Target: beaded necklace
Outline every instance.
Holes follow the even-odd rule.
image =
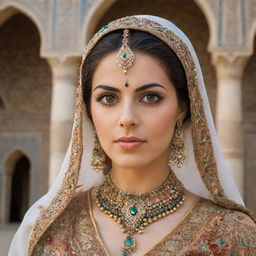
[[[133,235],[137,233],[142,234],[144,228],[156,221],[175,212],[183,203],[185,199],[184,192],[184,187],[171,170],[170,173],[166,180],[158,187],[149,193],[139,194],[126,193],[118,189],[113,183],[111,179],[111,173],[107,174],[103,184],[96,189],[96,204],[101,210],[119,224],[120,224],[123,232],[128,234],[121,248],[121,256],[129,256],[136,251],[136,242]]]

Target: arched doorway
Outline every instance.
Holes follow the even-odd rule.
[[[10,200],[10,207],[9,222],[20,222],[23,218],[29,206],[29,201],[30,179],[30,163],[28,159],[25,155],[21,155],[14,165],[14,168],[12,172],[11,179],[10,184],[11,182],[11,186],[10,193],[11,191]]]
[[[39,32],[37,27],[29,17],[22,13],[16,10],[15,14],[8,18],[0,27],[0,110],[1,114],[0,131],[0,135],[8,133],[9,138],[13,137],[12,142],[9,141],[6,145],[1,145],[1,150],[4,155],[8,155],[10,143],[15,147],[20,148],[25,148],[34,164],[33,169],[29,175],[31,187],[29,191],[30,205],[48,190],[49,129],[52,91],[52,76],[50,67],[47,61],[40,57],[40,49],[41,41]],[[6,189],[0,187],[0,198],[4,201],[6,197],[1,195]],[[2,213],[4,223],[9,221],[7,213]],[[5,184],[0,179],[0,184]],[[37,143],[33,138],[37,137]],[[23,176],[29,176],[24,173]],[[31,147],[36,144],[36,147]]]
[[[4,164],[4,168],[2,177],[1,190],[2,197],[4,198],[4,204],[2,204],[2,214],[1,218],[4,223],[8,223],[19,222],[23,219],[25,213],[29,207],[30,203],[31,173],[31,163],[26,153],[25,154],[23,150],[17,149],[8,154]]]

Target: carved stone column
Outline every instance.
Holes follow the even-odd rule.
[[[228,166],[241,194],[243,195],[244,177],[243,168],[244,170],[244,148],[242,120],[242,75],[248,56],[241,56],[233,58],[228,58],[223,55],[219,55],[213,59],[213,60],[217,73],[217,90],[216,113],[216,123],[218,135],[222,147],[222,151],[227,162]]]
[[[75,99],[75,86],[78,81],[78,73],[80,61],[80,58],[69,58],[62,62],[58,59],[54,58],[48,58],[48,62],[50,63],[52,70],[52,96],[51,109],[50,132],[50,156],[49,163],[50,161],[49,172],[49,185],[53,185],[52,184],[57,176],[64,158],[71,137],[71,133],[74,115]]]

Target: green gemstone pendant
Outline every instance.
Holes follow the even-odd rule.
[[[122,247],[122,256],[128,256],[133,252],[136,250],[136,244],[134,238],[130,235],[128,235],[125,240],[124,243],[124,245]]]
[[[128,246],[132,246],[134,242],[133,238],[130,236],[128,236],[125,241],[125,245]]]
[[[136,215],[138,211],[136,207],[134,206],[130,208],[130,211],[131,215]]]

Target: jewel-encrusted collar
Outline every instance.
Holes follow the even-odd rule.
[[[179,181],[171,169],[168,176],[162,184],[150,192],[139,194],[129,193],[122,191],[115,186],[111,178],[111,172],[106,176],[104,182],[100,186],[96,187],[95,195],[96,197],[96,204],[100,210],[109,216],[114,221],[118,223],[122,231],[127,234],[125,239],[121,247],[121,254],[127,256],[132,255],[137,249],[135,235],[136,233],[143,234],[145,228],[162,218],[166,217],[174,213],[182,206],[185,199],[183,184]]]
[[[48,227],[49,227],[65,208],[73,196],[79,176],[80,165],[82,157],[82,129],[83,113],[81,75],[82,66],[87,55],[100,39],[106,34],[112,31],[120,29],[134,29],[144,31],[154,35],[166,43],[176,54],[182,63],[185,70],[187,79],[190,101],[193,144],[196,163],[203,181],[205,185],[210,192],[215,202],[227,208],[236,209],[246,213],[253,218],[253,214],[245,207],[234,202],[226,197],[220,184],[214,152],[210,134],[204,109],[204,105],[199,88],[198,84],[196,67],[192,56],[186,44],[173,32],[158,23],[144,18],[132,17],[124,17],[110,23],[99,30],[90,41],[86,47],[80,71],[80,81],[77,92],[75,115],[75,122],[72,134],[72,145],[69,166],[65,173],[62,185],[48,207],[42,211],[33,226],[29,242],[28,256],[32,256],[34,247]]]

